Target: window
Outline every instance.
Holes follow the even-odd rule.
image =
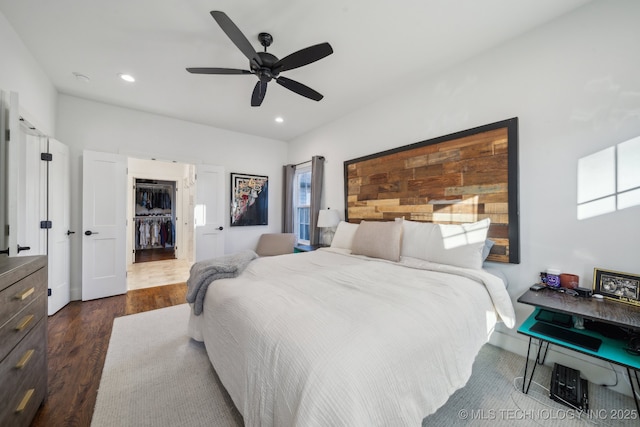
[[[311,166],[296,169],[294,180],[294,230],[298,242],[305,244],[310,244],[310,211],[311,189]]]

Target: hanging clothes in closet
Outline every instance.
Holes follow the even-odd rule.
[[[134,241],[135,262],[154,261],[160,259],[168,259],[175,258],[175,245],[176,241],[175,230],[176,213],[175,205],[176,181],[165,181],[141,179],[135,179],[135,206]]]
[[[135,248],[138,249],[163,248],[174,246],[174,223],[171,218],[135,218],[136,241]]]

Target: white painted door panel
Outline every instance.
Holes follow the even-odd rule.
[[[224,168],[219,166],[203,165],[197,165],[196,194],[196,205],[194,211],[195,240],[195,262],[218,257],[224,255],[224,235],[225,213],[224,192]]]
[[[127,293],[126,279],[126,169],[127,161],[126,157],[115,154],[83,151],[83,248],[82,299],[87,300]]]
[[[51,291],[48,302],[48,314],[52,315],[67,304],[70,300],[70,240],[73,235],[68,233],[70,226],[70,172],[69,147],[54,139],[49,139],[49,152],[52,156],[52,160],[49,164],[48,177],[48,218],[53,225],[48,231],[48,278]]]
[[[0,191],[3,193],[0,197],[0,252],[0,256],[8,256],[9,248],[8,234],[7,230],[9,225],[8,212],[8,206],[9,196],[6,192],[8,188],[7,186],[8,172],[8,141],[6,140],[8,124],[8,116],[10,105],[9,95],[7,92],[0,90]]]
[[[47,152],[47,141],[46,137],[29,134],[30,130],[24,126],[20,126],[19,141],[19,159],[18,197],[16,223],[17,244],[21,246],[16,249],[15,255],[20,256],[43,255],[47,254],[47,230],[40,228],[40,221],[47,219],[47,163],[41,159],[41,153]]]
[[[8,244],[9,256],[15,256],[19,242],[17,234],[18,226],[18,211],[20,168],[19,133],[18,96],[15,92],[3,94],[5,99],[4,120],[5,130],[9,135],[6,141],[7,169],[6,181],[7,189],[7,205],[6,210],[7,214],[8,232],[7,238]]]

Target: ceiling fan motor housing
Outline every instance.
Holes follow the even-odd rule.
[[[259,52],[257,53],[262,62],[262,66],[260,66],[251,61],[250,66],[252,71],[258,76],[260,80],[268,82],[273,78],[277,77],[279,73],[277,70],[273,70],[273,66],[278,60],[278,58],[271,54],[266,52]]]

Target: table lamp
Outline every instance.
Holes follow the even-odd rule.
[[[318,216],[317,227],[322,229],[322,235],[321,244],[326,246],[330,245],[334,232],[333,228],[337,227],[340,221],[339,213],[335,210],[328,209],[320,210]]]

